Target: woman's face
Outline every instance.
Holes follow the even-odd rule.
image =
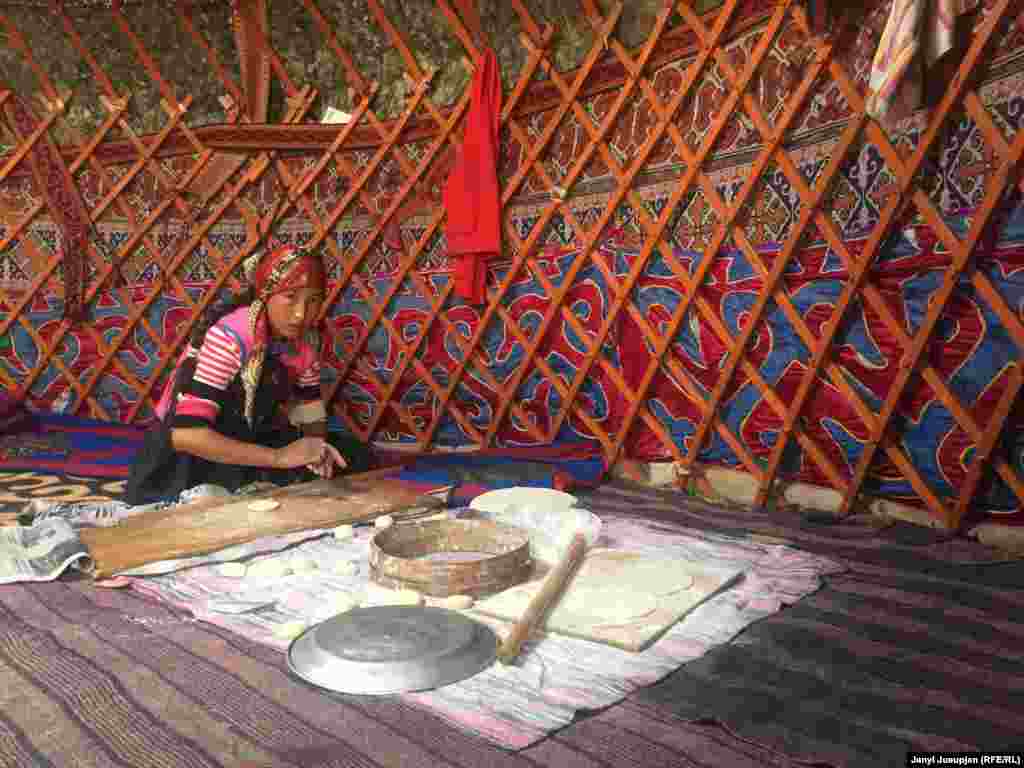
[[[267,303],[267,315],[272,334],[277,337],[288,339],[298,339],[315,320],[322,300],[322,286],[318,275],[307,273],[293,286],[270,297]]]

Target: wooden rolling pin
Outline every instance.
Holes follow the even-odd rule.
[[[514,626],[497,651],[499,661],[506,664],[511,663],[518,656],[522,644],[528,637],[537,622],[557,600],[561,595],[586,551],[586,541],[582,533],[576,533],[561,559],[547,575],[541,588],[528,605],[522,616]]]

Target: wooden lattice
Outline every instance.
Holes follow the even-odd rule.
[[[41,249],[29,233],[35,223],[56,217],[39,200],[17,211],[0,206],[0,254],[17,246],[30,252],[39,268],[18,290],[0,286],[0,336],[21,327],[38,352],[24,372],[0,366],[4,388],[29,395],[51,368],[74,394],[76,412],[105,419],[145,420],[198,315],[226,288],[239,289],[238,267],[268,233],[299,228],[335,268],[321,313],[325,320],[343,298],[371,308],[324,391],[347,428],[366,440],[381,438],[399,423],[420,450],[431,450],[447,420],[479,447],[493,447],[510,424],[535,444],[555,441],[567,426],[597,442],[609,463],[628,451],[640,431],[655,436],[664,454],[691,470],[716,440],[757,480],[762,505],[792,476],[792,450],[806,463],[801,472],[838,490],[849,513],[881,462],[904,478],[936,524],[954,528],[966,516],[989,468],[1024,505],[1024,478],[998,447],[1024,380],[1018,358],[1005,367],[991,413],[983,424],[930,357],[940,322],[958,291],[969,285],[1019,350],[1024,344],[1022,319],[977,261],[995,239],[1001,208],[1019,178],[1024,132],[998,122],[981,95],[979,73],[1021,8],[1010,0],[991,0],[978,15],[968,49],[912,147],[865,116],[864,80],[843,55],[859,21],[852,14],[829,38],[814,37],[801,2],[778,0],[765,9],[733,0],[702,16],[688,3],[665,1],[644,44],[630,51],[615,35],[625,6],[582,0],[578,11],[592,24],[592,43],[572,72],[558,70],[552,48],[555,28],[534,16],[525,0],[512,0],[525,56],[499,116],[510,156],[502,182],[507,257],[467,333],[465,306],[424,266],[444,229],[445,211],[430,195],[458,150],[469,88],[452,105],[437,103],[433,80],[379,0],[366,0],[367,12],[401,57],[409,87],[400,115],[382,116],[374,105],[380,86],[363,74],[315,0],[296,0],[343,71],[351,97],[351,119],[341,127],[311,124],[317,90],[294,79],[263,22],[264,2],[245,0],[232,4],[242,83],[236,81],[188,2],[152,6],[185,33],[210,66],[211,86],[230,105],[223,126],[190,123],[194,94],[183,95],[135,30],[119,1],[90,12],[104,14],[159,96],[166,118],[155,134],[132,128],[132,97],[102,69],[70,8],[52,0],[47,11],[99,91],[107,115],[93,135],[82,135],[67,118],[77,94],[57,83],[0,3],[0,31],[37,80],[37,93],[18,94],[36,107],[37,129],[27,136],[0,120],[0,190],[14,185],[29,154],[46,133],[64,138],[62,157],[73,177],[93,174],[97,191],[90,203],[93,224],[121,223],[127,235],[109,254],[94,242],[86,255],[94,270],[84,298],[93,313],[112,295],[130,309],[112,333],[87,322],[79,329],[95,348],[95,361],[80,371],[63,360],[72,320],[36,328],[28,311],[54,284],[62,256]],[[923,317],[910,326],[873,275],[880,255],[911,214],[935,236],[948,258]],[[906,450],[901,404],[926,388],[947,411],[971,450],[957,494],[942,493]],[[959,236],[930,193],[929,169],[954,123],[967,119],[976,126],[989,158],[984,191]],[[854,249],[829,208],[847,167],[868,143],[893,178],[870,234]],[[856,311],[876,318],[903,352],[898,372],[876,404],[854,384],[838,349]],[[810,240],[821,240],[846,273],[828,318],[804,315],[786,280]],[[796,129],[823,92],[848,111],[826,161],[810,179],[794,159]],[[838,459],[808,415],[822,386],[840,392],[866,436],[852,465]],[[740,327],[732,327],[709,291],[726,249],[741,252],[761,283]],[[807,351],[794,389],[767,378],[756,350],[777,309]],[[770,173],[791,190],[796,212],[773,249],[766,249],[757,212]],[[474,2],[435,2],[464,51],[467,70],[488,41]],[[731,403],[741,390],[752,392],[778,429],[771,445],[754,446],[730,421]],[[745,176],[725,192],[715,165],[725,137],[749,131],[751,155]],[[698,196],[708,219],[697,258],[685,257],[670,236],[677,217]],[[667,269],[682,298],[659,320],[637,298],[654,269]],[[373,278],[371,264],[412,210],[422,213],[413,242],[403,243],[386,285]],[[698,371],[675,349],[684,328],[726,350],[715,370]],[[669,382],[697,416],[692,435],[676,434],[656,393]],[[614,354],[617,330],[626,321],[641,331],[648,359],[628,371]],[[626,269],[607,253],[608,233],[626,208],[636,243]],[[597,274],[609,296],[603,317],[578,317],[572,297]],[[648,205],[639,179],[664,167],[670,156],[680,173],[658,206]],[[768,103],[757,87],[769,62],[781,59],[792,76],[779,103]],[[152,341],[157,363],[142,377],[124,358],[136,333]],[[566,269],[553,271],[546,250],[556,224],[577,245]],[[197,292],[183,272],[198,247],[217,265],[216,276]],[[486,344],[496,332],[522,352],[515,370],[498,372]],[[374,386],[381,403],[360,417],[342,395],[354,380]],[[117,414],[96,393],[111,375],[126,383],[136,399]],[[172,295],[188,317],[169,333],[151,319],[155,302]],[[554,394],[544,427],[522,393],[537,380]],[[426,307],[411,336],[395,315],[402,297],[412,295]],[[606,181],[600,211],[584,215],[575,203],[597,176]],[[544,293],[527,323],[513,302],[524,280]],[[271,82],[285,94],[287,109],[281,124],[263,125]],[[475,379],[494,395],[484,419],[460,393]],[[579,359],[566,372],[552,353],[553,336],[571,336]],[[428,354],[429,341],[440,333],[458,362],[440,372]],[[619,405],[613,416],[599,413],[585,395],[596,379]],[[394,367],[381,376],[370,345],[380,337],[397,353]],[[613,138],[641,113],[646,123],[627,154]],[[230,223],[244,227],[245,241],[232,252],[213,231]],[[354,246],[340,245],[340,225],[356,218],[364,223]],[[127,265],[140,261],[157,265],[151,280],[125,275]],[[524,230],[510,212],[524,199],[531,200],[531,225]],[[696,136],[680,118],[706,105],[703,128]],[[344,188],[325,204],[318,191],[328,178],[345,180]],[[427,404],[416,409],[398,397],[413,381]],[[141,211],[128,198],[150,184],[149,208]],[[287,150],[300,150],[307,162],[298,166]],[[744,36],[750,46],[739,56],[734,42]],[[270,204],[257,204],[268,188],[277,194]],[[0,84],[0,110],[13,93]]]

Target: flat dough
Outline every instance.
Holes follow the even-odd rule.
[[[247,507],[250,511],[259,512],[267,512],[277,509],[280,505],[279,501],[272,499],[258,499],[248,503]]]
[[[629,567],[628,578],[630,585],[637,591],[657,596],[667,596],[690,588],[694,582],[694,576],[681,561],[676,560],[660,559],[632,563]]]
[[[658,607],[658,601],[655,595],[614,588],[581,586],[573,585],[561,598],[550,614],[547,625],[583,628],[632,624],[638,622],[656,611]],[[520,615],[539,590],[541,584],[531,585],[525,588],[514,588],[500,595],[504,611]]]
[[[632,623],[653,613],[659,607],[656,597],[648,592],[636,592],[631,590],[578,587],[573,587],[565,594],[555,610],[559,618],[577,624],[617,625]]]
[[[575,582],[585,581],[587,587],[607,589],[615,591],[623,589],[621,584],[628,583],[633,591],[664,597],[687,590],[694,585],[693,564],[683,560],[657,557],[642,560],[631,557],[622,560],[609,551],[606,556],[596,553],[588,554],[576,576]]]
[[[261,579],[274,578],[280,578],[286,576],[291,573],[291,568],[289,564],[282,559],[276,558],[271,558],[263,560],[256,561],[249,565],[247,575],[253,578]]]

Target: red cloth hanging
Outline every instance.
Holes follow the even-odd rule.
[[[471,89],[471,100],[462,145],[444,190],[443,200],[447,215],[447,233],[448,252],[454,261],[455,294],[474,304],[483,304],[486,300],[485,282],[488,258],[498,255],[501,248],[501,208],[497,169],[501,99],[501,81],[495,52],[488,48],[477,58]]]

